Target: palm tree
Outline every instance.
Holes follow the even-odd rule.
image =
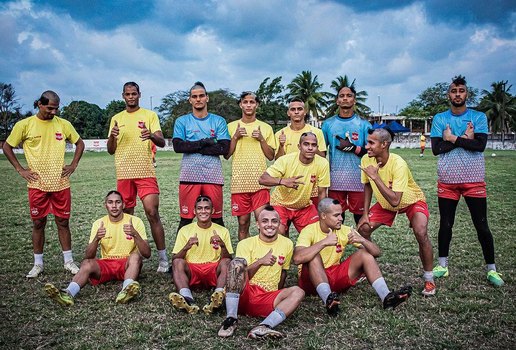
[[[327,93],[328,95],[328,99],[327,103],[328,107],[326,111],[326,116],[332,116],[337,114],[338,108],[336,101],[337,95],[340,90],[344,87],[353,87],[356,89],[355,83],[356,79],[354,79],[350,84],[347,75],[339,76],[331,82],[331,88],[337,92],[335,94],[331,93]],[[356,113],[362,116],[366,116],[371,113],[371,109],[365,104],[368,94],[367,92],[362,90],[363,91],[357,91],[355,97],[356,101],[355,108],[354,107]]]
[[[305,101],[305,107],[309,113],[311,113],[317,120],[320,115],[324,115],[323,108],[326,107],[327,92],[320,91],[322,88],[323,84],[318,81],[318,77],[316,74],[313,78],[311,71],[303,71],[295,77],[286,87],[290,90],[286,95],[286,99],[299,98]]]
[[[490,129],[494,132],[502,132],[502,143],[504,143],[504,134],[509,131],[510,125],[514,124],[516,116],[516,100],[509,92],[512,86],[513,85],[508,85],[508,81],[499,81],[491,83],[492,91],[483,90],[482,92],[484,96],[480,102],[478,109],[485,113],[489,121]]]

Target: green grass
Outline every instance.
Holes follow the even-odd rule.
[[[514,216],[515,212],[514,196],[516,185],[516,152],[498,150],[496,158],[486,157],[489,218],[491,229],[495,238],[497,266],[506,282],[504,287],[495,289],[487,283],[481,250],[465,204],[462,200],[458,208],[451,250],[449,278],[437,281],[438,293],[434,298],[425,299],[416,294],[406,304],[394,311],[384,311],[372,288],[365,282],[342,296],[342,312],[333,320],[327,316],[318,298],[308,296],[297,312],[277,329],[287,334],[287,340],[259,342],[245,339],[246,332],[260,320],[241,316],[236,337],[218,340],[216,333],[225,314],[191,316],[172,310],[166,296],[174,290],[170,276],[156,273],[157,255],[152,241],[153,256],[145,264],[141,275],[142,295],[136,301],[126,305],[115,305],[114,300],[121,284],[114,282],[96,287],[87,286],[79,294],[73,307],[66,309],[53,304],[42,291],[43,284],[49,281],[65,288],[71,277],[62,270],[62,257],[54,223],[48,220],[45,251],[45,273],[38,280],[27,280],[24,276],[32,266],[31,224],[27,204],[27,194],[24,181],[12,168],[4,156],[0,156],[0,200],[2,204],[0,219],[0,317],[1,321],[0,348],[43,348],[104,349],[169,348],[216,349],[249,348],[263,349],[408,348],[453,349],[474,348],[515,348],[516,318],[514,273],[516,266]],[[72,179],[73,206],[71,224],[75,260],[80,261],[87,243],[92,222],[105,213],[102,203],[104,194],[115,187],[114,160],[105,153],[86,153]],[[392,228],[381,228],[372,236],[384,252],[378,261],[388,283],[393,289],[410,282],[418,293],[422,287],[417,245],[405,216],[399,216]],[[158,179],[162,193],[160,211],[165,228],[168,250],[172,247],[178,222],[177,190],[180,157],[172,152],[158,152]],[[393,150],[407,160],[415,178],[426,194],[431,214],[429,230],[433,246],[437,247],[438,215],[436,193],[436,159],[428,152],[422,160],[418,156],[419,150]],[[236,219],[230,216],[229,186],[225,186],[225,221],[236,245]],[[209,292],[195,292],[201,307],[209,298]],[[292,266],[287,281],[288,285],[296,284],[296,268]],[[230,181],[229,162],[224,162],[226,183]],[[146,222],[140,203],[135,213]],[[351,224],[349,214],[345,221]]]

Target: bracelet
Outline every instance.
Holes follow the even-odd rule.
[[[281,185],[281,181],[282,179],[280,177],[278,184],[278,186]]]

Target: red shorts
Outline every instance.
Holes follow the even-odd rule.
[[[187,263],[190,271],[190,276],[189,287],[198,287],[208,289],[212,287],[216,287],[217,281],[217,269],[219,262],[214,262],[210,263]]]
[[[195,206],[195,202],[198,197],[202,195],[210,197],[212,201],[214,210],[212,217],[217,219],[222,217],[223,203],[223,186],[218,184],[196,184],[190,183],[188,184],[179,184],[179,200],[180,214],[181,218],[189,219],[193,219],[195,216],[194,210]]]
[[[317,210],[319,202],[319,197],[317,196],[315,197],[311,197],[310,199],[312,203]]]
[[[387,226],[391,227],[398,212],[399,213],[405,213],[410,221],[415,214],[419,212],[423,213],[429,219],[429,213],[427,203],[423,201],[419,201],[415,203],[396,212],[382,208],[378,202],[370,208],[369,214],[369,218],[370,222],[380,223]]]
[[[148,178],[132,179],[127,179],[117,180],[117,189],[122,195],[125,206],[125,208],[134,208],[136,205],[136,194],[142,201],[147,195],[154,194],[158,194],[160,193],[157,181],[157,179],[153,177]]]
[[[354,280],[350,280],[348,273],[349,269],[350,262],[353,255],[349,257],[341,263],[330,267],[325,269],[326,274],[331,290],[339,293],[344,292],[357,283],[359,277],[355,278]],[[309,271],[307,265],[303,265],[298,281],[299,287],[303,289],[307,294],[317,294],[316,288],[312,283],[309,276]]]
[[[335,199],[339,201],[341,205],[344,213],[347,210],[354,214],[363,214],[364,208],[364,192],[348,191],[339,191],[329,190],[328,195],[329,198]]]
[[[248,214],[270,202],[270,194],[268,189],[263,189],[256,192],[250,193],[239,193],[231,194],[232,216],[240,216]]]
[[[279,213],[281,222],[282,225],[287,226],[291,222],[293,223],[297,231],[299,232],[305,227],[319,220],[319,218],[315,205],[311,204],[303,209],[294,210],[281,206],[273,206],[275,210]]]
[[[486,183],[484,182],[471,183],[455,184],[445,184],[438,181],[438,198],[445,198],[459,201],[461,195],[465,197],[482,198],[486,198],[487,194],[486,189]]]
[[[71,192],[69,188],[56,192],[45,192],[38,189],[30,188],[28,190],[30,213],[32,220],[44,218],[50,213],[58,217],[67,219],[70,217],[71,205]]]
[[[90,278],[90,282],[93,286],[104,283],[108,281],[117,280],[122,281],[125,279],[125,275],[127,260],[127,258],[120,259],[95,259],[100,268],[100,279]]]
[[[259,286],[250,284],[247,282],[240,296],[239,302],[238,313],[241,314],[253,317],[267,317],[274,309],[274,302],[281,290],[278,290],[269,292]]]

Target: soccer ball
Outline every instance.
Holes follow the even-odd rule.
[[[496,154],[494,153],[491,154],[492,157],[496,157]]]

